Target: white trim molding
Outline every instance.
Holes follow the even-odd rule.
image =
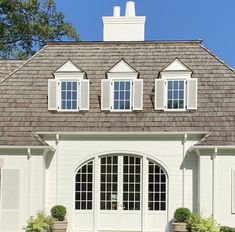
[[[235,214],[235,169],[232,169],[231,174],[231,208],[232,214]]]

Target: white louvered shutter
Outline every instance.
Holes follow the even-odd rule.
[[[48,110],[58,110],[58,101],[57,90],[58,82],[55,80],[52,79],[48,80]]]
[[[197,79],[191,79],[187,81],[187,109],[192,110],[196,110],[197,108]]]
[[[111,98],[110,94],[111,88],[111,81],[109,80],[104,79],[102,80],[101,81],[101,110],[108,111],[111,109]]]
[[[2,208],[1,223],[1,227],[0,231],[18,231],[20,230],[19,219],[19,215],[20,193],[20,171],[15,169],[3,169],[2,172],[2,191],[1,189],[2,195]]]
[[[138,111],[143,109],[143,80],[141,79],[137,79],[139,80],[134,80],[133,83],[133,110],[134,110]]]
[[[165,102],[164,98],[165,94],[164,95],[165,84],[165,80],[161,79],[156,79],[155,82],[155,110],[164,110],[165,106]]]
[[[79,110],[84,111],[88,111],[89,109],[89,94],[90,80],[81,80],[80,82],[80,86],[79,90],[80,94]]]

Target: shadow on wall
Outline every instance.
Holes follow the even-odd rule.
[[[182,170],[184,164],[185,172],[185,182],[186,188],[188,191],[186,190],[185,199],[186,197],[186,207],[187,205],[187,199],[193,198],[192,199],[192,208],[193,212],[197,212],[198,210],[198,174],[199,176],[198,169],[198,164],[199,166],[198,158],[196,154],[197,153],[190,151],[192,152],[187,152],[186,157],[185,155],[184,163],[182,163],[180,169]],[[188,183],[192,183],[192,188],[190,191],[190,187],[186,187]],[[192,194],[192,196],[187,195],[189,194]]]
[[[49,169],[51,163],[55,152],[53,151],[49,151],[46,157],[46,169]]]

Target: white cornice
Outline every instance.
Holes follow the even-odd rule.
[[[79,138],[88,139],[92,138],[101,139],[131,139],[160,139],[173,138],[177,138],[184,139],[186,134],[187,134],[188,137],[200,139],[205,136],[208,132],[37,132],[37,134],[41,136],[44,139],[55,139],[57,134],[62,138],[62,137],[67,138]]]
[[[193,146],[189,149],[194,150],[203,150],[214,149],[212,150],[217,149],[226,149],[224,150],[231,149],[235,149],[235,145],[229,145],[225,146],[227,145],[221,146],[223,145],[219,146],[213,145],[213,146],[211,145],[209,146]]]
[[[144,24],[146,20],[146,17],[144,16],[128,17],[122,16],[118,17],[114,17],[112,16],[110,17],[103,17],[103,21],[104,23],[115,24]]]

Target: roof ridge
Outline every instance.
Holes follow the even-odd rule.
[[[204,45],[200,44],[198,45],[202,48],[217,60],[223,65],[234,73],[235,73],[235,69],[231,67],[227,64],[220,58],[211,51],[206,47]]]
[[[23,64],[19,66],[5,77],[0,81],[0,85],[1,84],[6,80],[12,76],[12,75],[18,71],[28,63],[36,56],[42,52],[47,46],[46,44],[45,46],[44,46],[37,52],[23,63]]]
[[[146,40],[144,41],[50,41],[45,44],[48,45],[68,45],[85,44],[89,44],[93,43],[102,44],[139,44],[152,44],[150,43],[157,44],[185,44],[183,43],[190,44],[201,44],[202,42],[202,40]]]

